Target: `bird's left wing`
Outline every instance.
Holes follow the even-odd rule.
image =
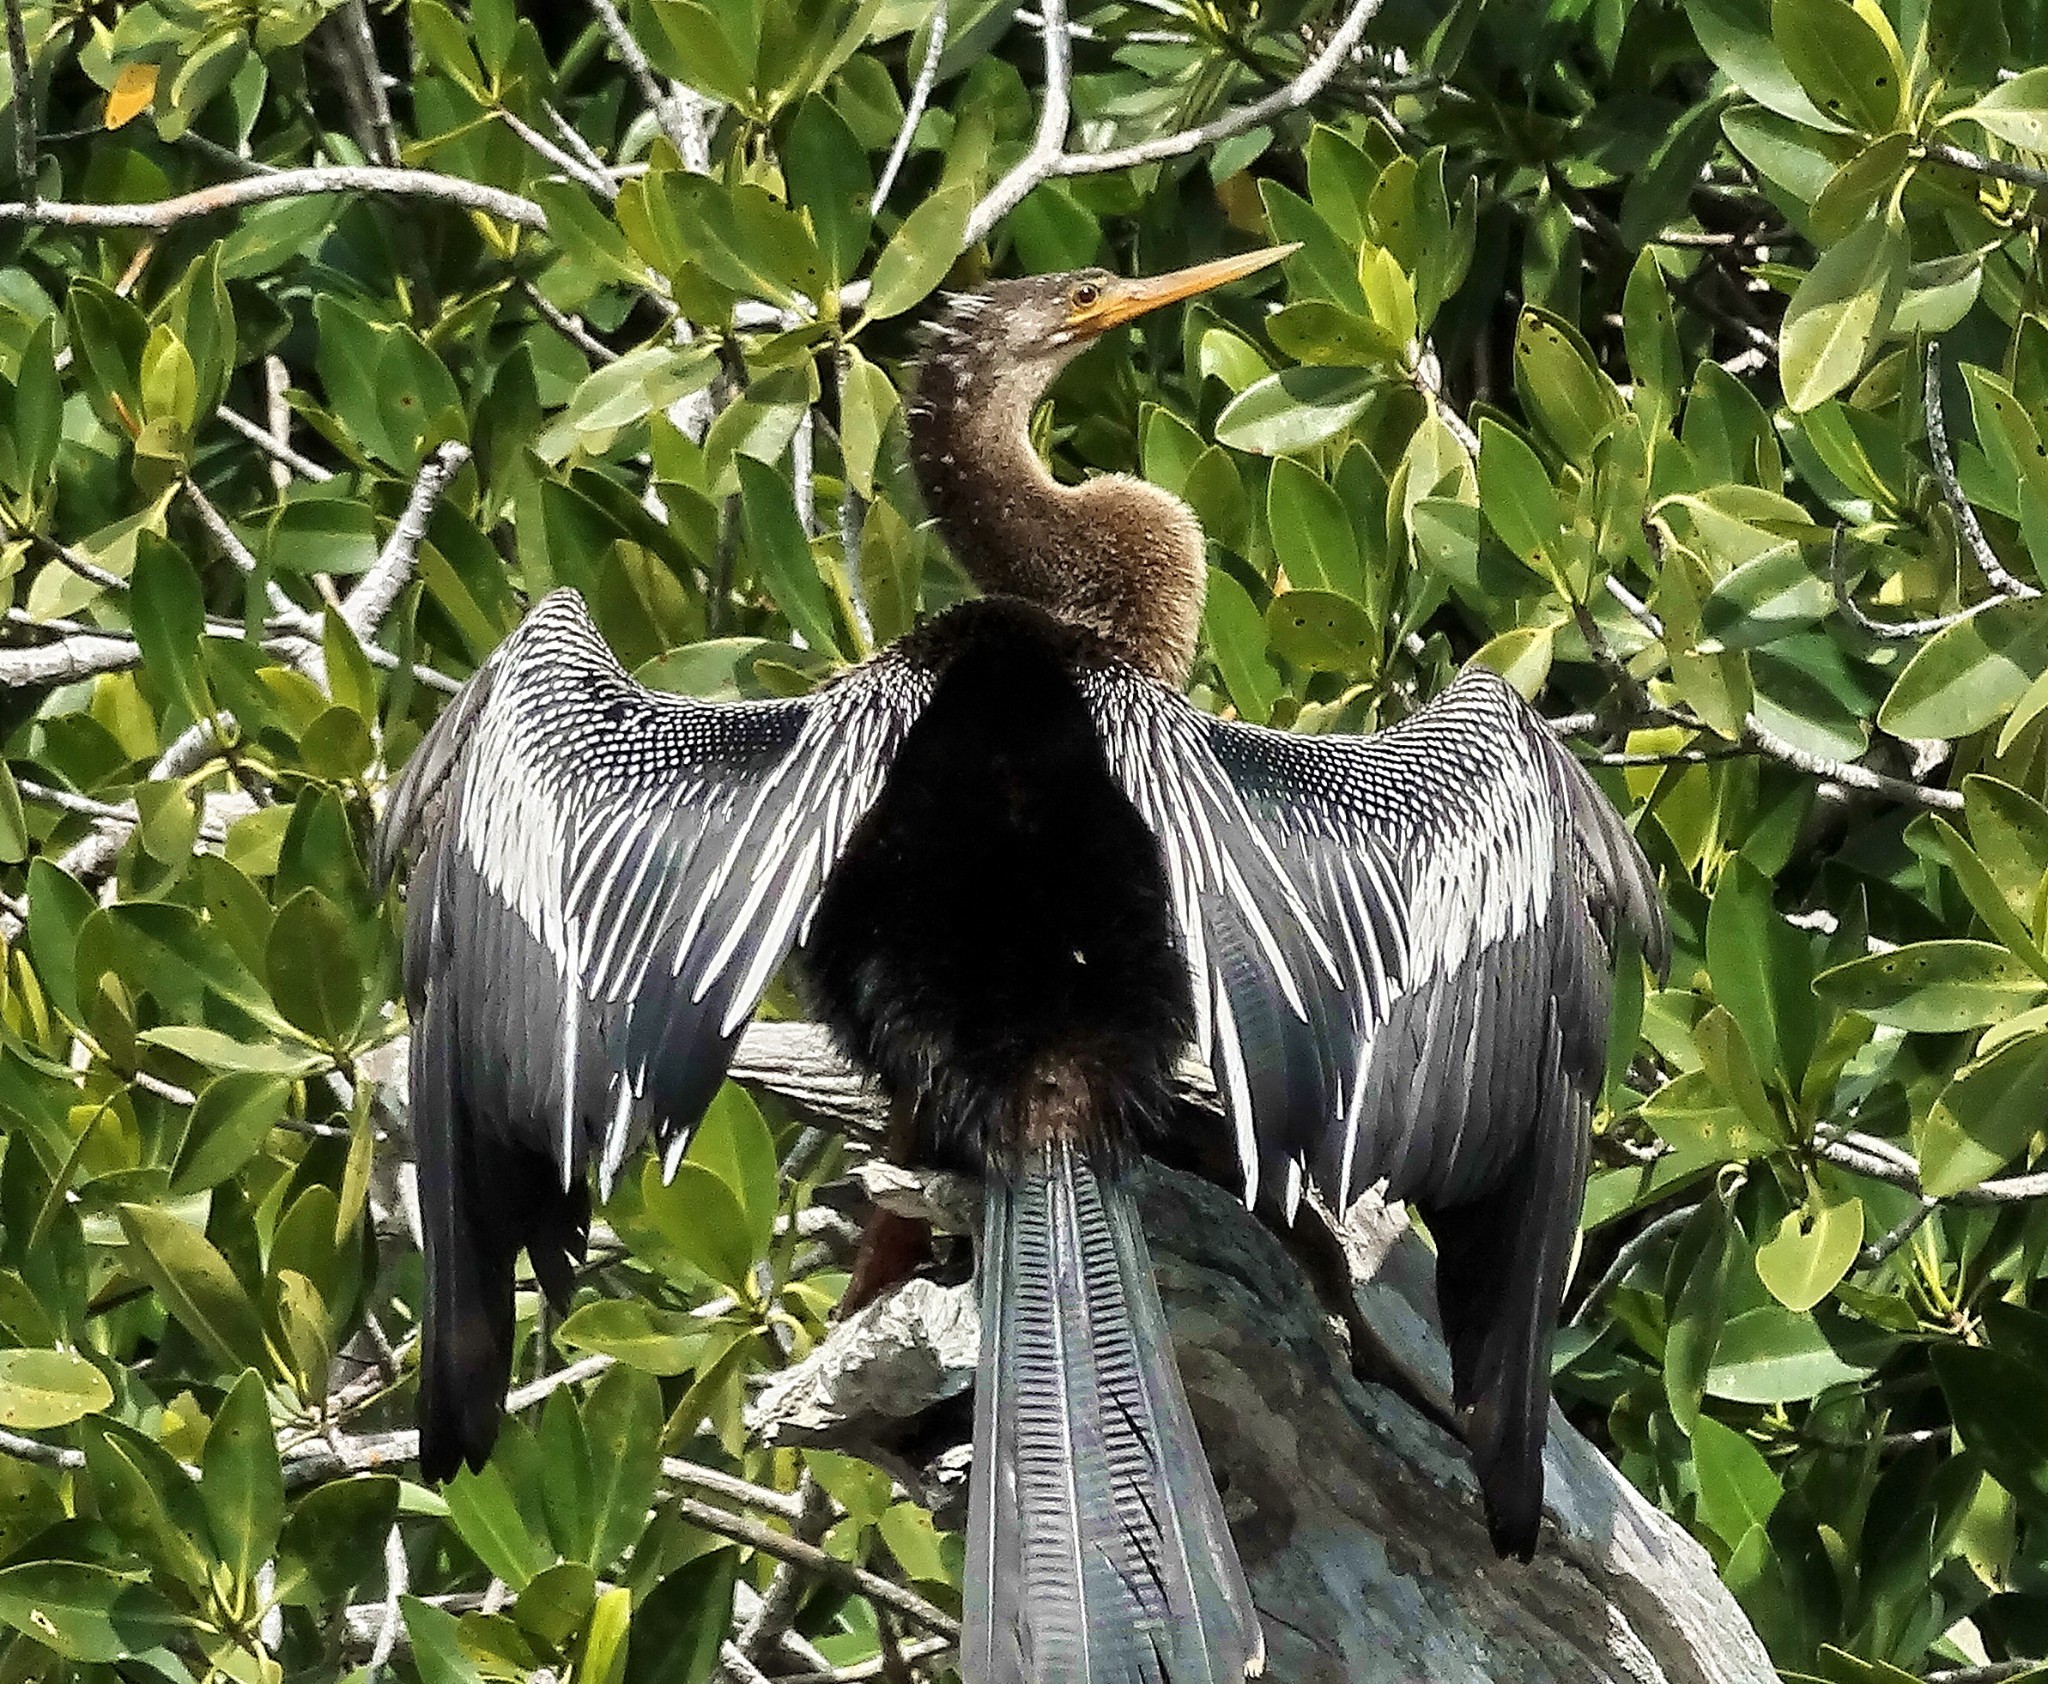
[[[377,842],[377,872],[387,879],[410,844],[419,846],[408,898],[405,969],[413,1025],[412,1104],[430,1282],[422,1385],[423,1463],[436,1476],[488,1454],[511,1357],[513,1263],[523,1247],[551,1295],[564,1300],[587,1223],[586,1168],[594,1163],[605,1195],[625,1156],[650,1130],[674,1161],[723,1078],[739,1033],[813,908],[850,831],[875,796],[930,687],[927,676],[885,654],[806,699],[718,704],[647,691],[618,667],[573,591],[544,597],[442,713],[392,793]]]
[[[1521,1552],[1534,1540],[1549,1337],[1576,1228],[1587,1114],[1604,1064],[1611,937],[1627,926],[1659,965],[1667,942],[1653,878],[1631,835],[1583,769],[1502,679],[1475,667],[1409,721],[1372,737],[1305,737],[1216,719],[1126,671],[1094,679],[1097,719],[1120,781],[1158,836],[1188,950],[1206,1054],[1239,1138],[1249,1201],[1262,1193],[1290,1216],[1306,1178],[1341,1208],[1378,1179],[1425,1210],[1439,1245],[1439,1290],[1459,1393],[1502,1545]]]

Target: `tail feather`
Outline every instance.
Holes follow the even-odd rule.
[[[1037,1149],[1015,1184],[993,1177],[988,1187],[982,1286],[983,1335],[970,1511],[970,1602],[965,1622],[963,1677],[971,1684],[1238,1684],[1263,1661],[1263,1638],[1179,1380],[1134,1200],[1126,1186],[1103,1178],[1070,1146]]]

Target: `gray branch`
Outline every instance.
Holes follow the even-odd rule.
[[[541,206],[517,194],[433,171],[375,166],[324,165],[257,175],[150,202],[90,204],[40,200],[0,203],[0,223],[36,223],[79,228],[168,230],[186,221],[270,201],[332,193],[370,193],[443,202],[544,233],[548,226]]]
[[[2038,597],[2040,591],[2013,576],[2004,566],[1989,543],[1974,510],[1961,487],[1948,441],[1942,394],[1939,343],[1931,340],[1926,348],[1924,382],[1924,409],[1929,449],[1942,493],[1957,523],[1959,533],[1981,572],[1994,589],[2007,598],[2022,600]]]
[[[37,161],[38,144],[33,72],[28,50],[22,0],[5,0],[5,26],[13,95],[16,168],[25,200],[32,205],[39,200]]]
[[[933,91],[948,31],[948,0],[939,0],[929,22],[926,51],[905,109],[905,115],[871,200],[870,213],[879,213],[887,199]]]
[[[371,568],[362,577],[342,605],[342,617],[361,642],[369,643],[414,572],[419,546],[424,542],[434,510],[450,482],[470,458],[469,447],[455,440],[442,443],[422,466],[406,506]]]

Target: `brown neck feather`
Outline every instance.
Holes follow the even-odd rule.
[[[1191,668],[1206,582],[1204,543],[1198,522],[1184,502],[1159,488],[1123,475],[1102,476],[1075,487],[1058,483],[1029,444],[1029,418],[1058,364],[992,368],[944,339],[924,361],[909,414],[912,452],[923,498],[956,559],[984,592],[1020,597],[1097,634],[1112,651],[1169,685],[1181,686]]]

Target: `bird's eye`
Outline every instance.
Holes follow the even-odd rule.
[[[1100,297],[1100,287],[1094,283],[1082,282],[1073,287],[1070,295],[1072,304],[1080,308],[1086,308],[1096,303]]]

